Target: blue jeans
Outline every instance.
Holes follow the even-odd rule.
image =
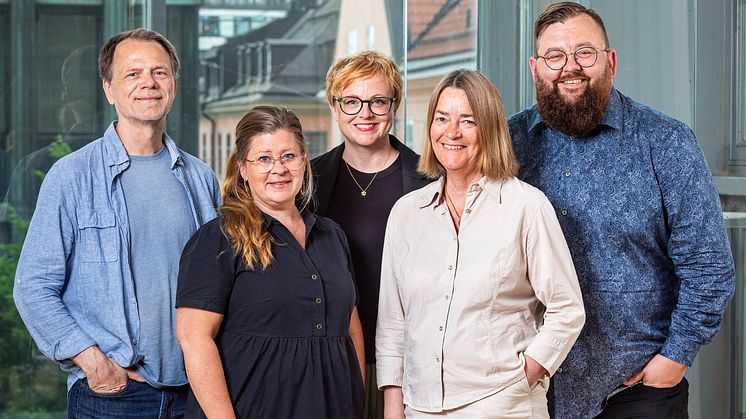
[[[109,418],[114,419],[137,418],[159,418],[183,418],[186,399],[188,392],[188,385],[161,389],[155,388],[145,383],[129,380],[126,386],[120,391],[110,394],[101,394],[93,392],[88,385],[86,379],[79,379],[71,388],[68,393],[68,419],[88,419]]]

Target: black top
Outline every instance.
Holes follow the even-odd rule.
[[[352,181],[342,159],[344,143],[315,159],[311,162],[316,178],[316,214],[331,218],[342,225],[350,241],[357,279],[358,288],[360,292],[360,303],[358,307],[364,334],[366,359],[366,363],[375,363],[375,330],[380,282],[380,266],[386,222],[391,208],[396,200],[403,195],[426,185],[431,182],[416,171],[419,156],[393,136],[389,135],[390,144],[400,152],[397,162],[379,174],[369,188],[366,198],[360,197],[360,190],[353,184],[355,189],[351,189],[349,185],[338,188],[338,183]],[[373,175],[356,171],[351,168],[356,178],[364,189]],[[361,213],[360,206],[372,201],[372,207]],[[379,183],[381,176],[390,173],[387,181]],[[394,187],[395,191],[384,191],[379,188],[382,184],[385,188]],[[345,207],[346,197],[350,198],[349,205]],[[396,176],[400,178],[401,182],[395,181]],[[378,232],[372,231],[376,228],[381,228]]]
[[[265,214],[265,222],[275,242],[273,253],[275,260],[266,270],[247,268],[242,258],[235,254],[220,227],[220,219],[213,220],[200,228],[188,242],[181,257],[176,305],[196,308],[225,314],[216,340],[233,406],[239,418],[361,418],[363,405],[363,383],[353,344],[349,336],[349,320],[356,303],[356,293],[347,241],[340,227],[328,219],[305,212],[306,246],[305,251],[281,223]],[[191,391],[186,408],[187,417],[205,417]]]
[[[389,213],[394,204],[403,194],[401,170],[401,159],[397,158],[393,164],[377,174],[360,172],[350,167],[350,173],[343,162],[340,167],[329,207],[328,216],[340,225],[348,237],[359,292],[362,297],[358,309],[364,333],[366,357],[369,362],[375,362],[375,330],[378,308],[378,300],[384,236]],[[360,189],[354,181],[355,179],[364,188],[370,183],[365,197],[361,196]]]

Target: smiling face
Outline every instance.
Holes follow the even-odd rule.
[[[295,199],[301,189],[305,172],[305,163],[296,170],[290,170],[278,160],[274,162],[272,169],[267,173],[260,173],[259,165],[245,160],[257,161],[269,159],[277,159],[288,153],[294,153],[305,161],[306,157],[302,155],[297,139],[293,133],[286,129],[279,129],[273,132],[257,134],[250,139],[250,144],[247,154],[239,163],[240,176],[248,183],[251,194],[257,207],[264,212],[271,214],[275,212],[295,208]]]
[[[450,87],[446,87],[441,93],[435,108],[433,120],[429,131],[431,144],[436,158],[445,169],[448,176],[457,175],[473,180],[481,176],[478,169],[479,143],[478,127],[466,95],[463,90]]]
[[[616,54],[613,49],[607,52],[601,51],[608,47],[605,43],[603,32],[600,26],[589,15],[581,14],[565,21],[552,24],[545,29],[537,40],[536,50],[539,56],[544,56],[549,52],[557,50],[563,51],[569,56],[566,64],[561,70],[551,70],[543,60],[535,57],[530,57],[530,66],[535,82],[550,85],[568,102],[574,102],[591,86],[604,85],[614,77],[616,70]],[[581,47],[592,47],[599,51],[597,61],[593,66],[585,68],[579,66],[571,54]]]
[[[174,99],[176,88],[175,76],[172,72],[169,56],[165,49],[156,42],[127,39],[117,45],[112,61],[111,81],[103,80],[103,86],[108,102],[115,107],[120,125],[145,125],[162,124],[171,108]]]
[[[388,143],[388,135],[391,128],[396,107],[396,103],[392,104],[391,110],[383,116],[379,116],[372,113],[366,102],[358,114],[348,115],[341,111],[337,101],[330,105],[330,109],[338,123],[339,128],[347,142],[354,146],[377,148],[383,142]],[[351,83],[347,88],[343,89],[337,97],[354,96],[364,100],[369,100],[375,97],[393,97],[393,90],[382,75],[377,75],[370,78],[358,80]]]
[[[616,54],[614,50],[602,51],[607,47],[602,28],[587,14],[580,14],[565,21],[552,24],[545,29],[537,40],[537,52],[540,57],[559,49],[568,55],[567,62],[561,70],[551,70],[542,59],[530,57],[531,70],[536,84],[538,109],[545,122],[551,127],[561,132],[576,136],[586,133],[596,127],[602,118],[609,100],[616,68]],[[594,66],[586,67],[579,66],[571,53],[583,47],[591,47],[599,51]]]

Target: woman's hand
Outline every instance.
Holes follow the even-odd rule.
[[[384,419],[405,419],[404,409],[402,387],[390,386],[383,388],[384,394]]]
[[[547,370],[531,357],[524,354],[525,364],[524,369],[527,379],[529,386],[531,387],[541,378],[545,375],[548,374]]]

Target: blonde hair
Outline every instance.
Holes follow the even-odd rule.
[[[240,176],[239,161],[245,159],[254,137],[258,134],[270,134],[282,129],[290,131],[294,136],[301,152],[305,155],[305,169],[303,185],[297,201],[301,211],[306,208],[312,199],[313,181],[310,164],[307,157],[307,148],[303,135],[301,123],[293,112],[284,107],[264,106],[255,106],[237,124],[235,136],[236,140],[235,149],[229,158],[222,193],[223,203],[219,211],[223,219],[222,227],[224,234],[231,240],[233,252],[242,256],[247,266],[252,269],[258,266],[265,270],[273,261],[272,246],[272,238],[265,225],[261,211],[256,205],[247,182]]]
[[[403,83],[399,68],[393,60],[376,51],[364,51],[359,53],[340,58],[331,66],[326,75],[326,93],[328,102],[331,106],[335,106],[335,97],[340,96],[342,91],[348,87],[356,80],[367,79],[381,75],[392,91],[392,95],[395,100],[392,108],[395,113],[402,99]]]
[[[435,112],[441,93],[448,87],[463,90],[472,109],[478,132],[479,149],[477,157],[478,168],[482,175],[493,180],[501,180],[516,176],[518,169],[518,164],[513,151],[509,130],[499,90],[482,73],[472,70],[459,69],[448,73],[437,85],[430,99],[428,110],[424,148],[418,167],[419,172],[432,179],[436,179],[446,174],[446,170],[435,155],[430,136],[430,128],[433,122]]]

